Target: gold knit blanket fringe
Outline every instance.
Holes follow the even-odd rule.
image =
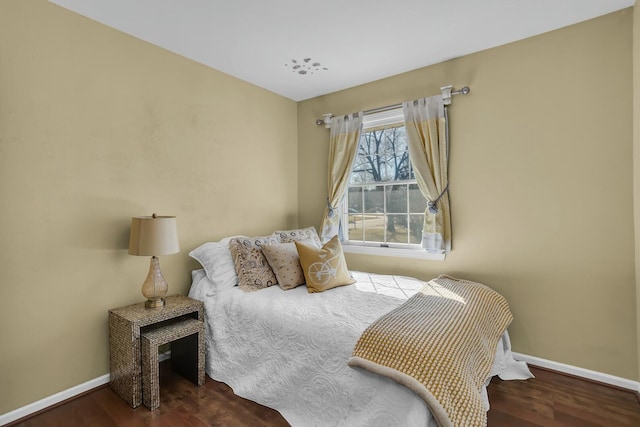
[[[443,275],[426,284],[421,290],[400,306],[376,320],[363,332],[347,364],[352,367],[359,367],[390,378],[411,389],[426,402],[440,427],[487,426],[487,415],[482,396],[482,390],[492,368],[498,341],[513,319],[507,302],[501,295],[484,285]]]

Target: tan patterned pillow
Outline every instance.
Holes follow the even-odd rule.
[[[229,246],[238,278],[238,284],[240,288],[245,291],[253,291],[265,288],[277,284],[276,276],[269,265],[260,248],[264,244],[276,244],[280,242],[278,237],[273,235],[262,237],[240,237],[229,240]]]
[[[306,282],[307,288],[309,293],[321,292],[336,287],[355,283],[348,270],[346,262],[338,236],[335,236],[320,248],[301,242],[295,242],[297,248]]]
[[[315,241],[320,245],[321,241],[315,227],[311,226],[306,228],[301,229],[297,229],[277,231],[274,232],[273,235],[279,236],[282,243],[286,243],[311,239]]]
[[[287,290],[292,289],[305,283],[305,279],[300,262],[296,246],[294,242],[286,243],[262,245],[261,248],[268,262],[275,274],[279,285],[282,289]],[[309,244],[313,245],[313,240],[306,240]]]

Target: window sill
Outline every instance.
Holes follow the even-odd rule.
[[[430,253],[420,249],[405,249],[370,246],[353,245],[344,243],[342,243],[343,253],[350,253],[371,255],[380,256],[386,256],[406,258],[431,260],[436,261],[444,261],[446,257],[445,253],[440,254]]]

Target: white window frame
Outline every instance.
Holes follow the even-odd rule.
[[[385,243],[369,243],[349,240],[349,219],[347,191],[341,205],[342,218],[341,219],[341,234],[343,252],[350,253],[382,256],[386,256],[443,261],[445,258],[445,253],[431,253],[424,250],[421,245],[417,244]],[[364,115],[362,132],[375,127],[404,123],[404,114],[401,106],[398,107]],[[377,185],[386,185],[386,183],[381,183]],[[406,183],[414,183],[413,180]]]

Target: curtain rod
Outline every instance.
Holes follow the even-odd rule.
[[[470,89],[467,85],[458,90],[454,91],[452,85],[448,85],[440,88],[441,90],[441,94],[443,99],[444,105],[451,105],[451,100],[453,95],[459,95],[457,94],[467,95],[470,91]],[[398,103],[400,104],[395,104],[363,111],[363,114],[370,114],[390,110],[401,107],[403,103]],[[323,118],[315,120],[316,125],[323,125],[327,128],[330,128],[330,121],[333,116],[330,112],[327,114],[323,114]]]

